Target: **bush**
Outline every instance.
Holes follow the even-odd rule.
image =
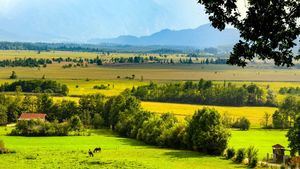
[[[230,159],[234,157],[235,156],[235,152],[234,148],[228,148],[226,151],[225,157],[227,158],[225,159]]]
[[[252,168],[256,167],[258,160],[257,158],[258,154],[258,150],[256,149],[252,146],[248,148],[247,151],[248,164],[250,168]]]
[[[249,163],[248,167],[251,168],[255,168],[257,166],[258,162],[258,161],[257,157],[256,157],[252,159]]]
[[[236,120],[236,122],[231,126],[234,128],[239,128],[241,130],[249,130],[250,126],[250,122],[247,118],[243,117]]]
[[[97,85],[93,87],[93,89],[104,90],[108,90],[109,88],[110,87],[102,84],[101,85]]]
[[[246,156],[246,150],[243,148],[239,149],[238,148],[236,155],[235,162],[240,163],[242,163]]]
[[[32,120],[28,121],[19,121],[16,126],[16,127],[10,134],[10,135],[19,136],[67,136],[70,130],[69,129],[70,127],[68,123],[59,123],[56,121],[52,122],[54,123],[39,121],[41,120]]]

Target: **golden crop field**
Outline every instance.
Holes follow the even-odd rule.
[[[145,110],[158,113],[163,113],[167,112],[174,113],[177,117],[181,118],[181,119],[186,117],[187,116],[192,116],[196,110],[201,109],[205,107],[212,108],[216,109],[221,115],[224,115],[224,113],[231,117],[236,118],[245,117],[250,120],[251,124],[251,127],[259,127],[265,113],[273,114],[274,112],[277,108],[265,107],[241,107],[219,106],[206,106],[200,105],[182,104],[170,103],[148,102],[142,102],[142,106]]]
[[[49,64],[46,68],[32,68],[16,67],[0,68],[0,79],[7,79],[12,71],[16,71],[19,78],[26,79],[41,78],[44,74],[47,78],[54,79],[83,79],[114,80],[119,76],[123,78],[127,76],[135,75],[139,80],[142,76],[144,80],[198,80],[202,78],[207,80],[248,81],[300,81],[300,70],[295,68],[283,69],[274,69],[272,65],[262,66],[264,64],[258,64],[254,66],[251,65],[245,69],[234,66],[225,65],[179,64],[146,64],[106,65],[102,66],[90,65],[86,68],[80,68],[82,67],[62,69],[62,66],[67,63],[62,63]],[[69,57],[72,58],[94,58],[98,56],[102,59],[107,60],[116,57],[132,57],[140,54],[128,53],[113,53],[109,55],[105,55],[101,53],[77,52],[65,52],[59,51],[41,52],[39,55],[37,51],[16,51],[12,50],[6,51],[1,50],[0,53],[0,60],[7,59],[22,58],[26,58],[30,57],[35,58],[56,58],[60,57],[65,58]],[[182,55],[169,55],[165,58],[179,59]],[[164,58],[166,57],[155,54],[149,54],[150,55]]]

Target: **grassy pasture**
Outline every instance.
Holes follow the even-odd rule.
[[[259,150],[258,155],[260,160],[267,157],[267,153],[272,154],[272,146],[276,144],[280,144],[288,148],[288,141],[286,137],[285,136],[287,132],[286,130],[273,130],[255,129],[251,129],[248,131],[241,131],[235,130],[231,131],[232,135],[229,142],[229,147],[234,147],[235,149],[242,148],[246,148],[250,146],[253,146]],[[287,155],[289,155],[288,151],[287,153],[286,151]]]
[[[23,137],[1,136],[0,137],[6,144],[7,148],[16,150],[17,154],[0,155],[1,161],[0,168],[12,169],[15,168],[57,168],[58,165],[61,168],[121,168],[127,169],[132,168],[159,168],[163,169],[186,168],[212,169],[217,168],[223,169],[240,168],[244,166],[234,164],[230,161],[222,159],[219,157],[208,156],[195,152],[178,150],[162,149],[155,147],[146,145],[138,141],[119,137],[106,130],[100,130],[98,131],[93,131],[91,136],[67,137]],[[97,154],[92,158],[88,157],[87,150],[100,146],[101,146],[102,152]]]
[[[0,79],[7,79],[13,69],[15,70],[20,78],[41,78],[44,74],[47,78],[54,79],[83,79],[90,78],[88,79],[109,80],[116,79],[117,76],[125,77],[135,74],[137,79],[143,76],[144,79],[153,80],[198,80],[202,78],[208,80],[214,80],[253,81],[300,81],[300,70],[295,68],[283,69],[274,69],[273,65],[260,64],[250,65],[245,69],[227,65],[206,65],[194,64],[190,65],[176,64],[175,65],[169,64],[160,64],[116,65],[99,66],[91,65],[87,68],[78,68],[63,69],[62,67],[66,63],[56,64],[48,65],[47,68],[23,68],[19,67],[11,68],[0,68]],[[95,58],[98,56],[106,61],[116,57],[133,57],[139,55],[134,53],[113,53],[109,55],[105,55],[101,53],[79,52],[52,51],[48,52],[41,52],[39,55],[37,51],[4,50],[0,50],[0,60],[19,58],[26,58],[30,57],[35,58],[56,58],[60,57],[65,58]],[[181,58],[182,54],[177,54],[173,55],[169,55],[165,58],[175,60]],[[156,54],[148,54],[149,55],[164,58],[164,56],[160,56]]]
[[[284,81],[288,82],[295,81],[300,82],[300,69],[288,69],[290,70],[283,69],[276,71],[272,69],[261,69],[249,68],[245,69],[224,65],[201,65],[197,64],[189,65],[177,65],[179,64],[171,65],[152,64],[130,65],[108,65],[102,66],[90,65],[84,69],[80,67],[63,69],[62,67],[65,63],[60,64],[51,64],[44,68],[9,67],[5,68],[0,68],[0,79],[7,79],[10,75],[12,71],[16,72],[19,78],[24,79],[29,79],[42,78],[43,75],[50,79],[62,79],[66,80],[79,79],[86,79],[86,78],[98,80],[116,80],[118,75],[123,79],[127,76],[135,75],[136,79],[143,77],[144,80],[161,80],[165,81],[178,80],[198,80],[202,78],[208,80],[225,81]]]
[[[2,126],[0,129],[0,139],[5,141],[7,148],[16,150],[17,154],[0,155],[1,160],[0,167],[9,169],[14,168],[54,168],[59,165],[62,168],[161,168],[165,169],[172,168],[198,168],[211,169],[218,168],[223,169],[240,168],[244,168],[244,166],[234,164],[229,160],[225,160],[220,157],[216,157],[204,155],[194,152],[188,151],[164,149],[146,145],[138,141],[119,137],[107,130],[102,130],[92,131],[91,136],[67,137],[23,137],[3,136],[6,132]],[[272,153],[271,146],[278,143],[287,146],[287,140],[285,137],[286,131],[274,130],[266,130],[254,129],[247,131],[231,131],[232,135],[229,142],[229,146],[236,149],[241,148],[246,148],[252,145],[259,149],[259,159],[261,160],[265,157],[267,153]],[[87,154],[87,150],[99,146],[104,150],[93,158],[89,158]]]

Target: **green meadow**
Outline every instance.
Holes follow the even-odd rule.
[[[46,137],[23,137],[5,136],[5,127],[0,127],[0,139],[4,140],[6,147],[16,151],[16,154],[0,155],[1,159],[0,168],[4,168],[8,169],[15,168],[55,168],[59,165],[62,168],[148,168],[175,169],[186,168],[213,169],[218,168],[223,169],[244,168],[245,166],[235,164],[229,160],[226,160],[221,157],[203,155],[199,153],[190,151],[165,149],[146,145],[133,139],[121,138],[107,130],[98,130],[90,131],[91,136]],[[232,131],[232,135],[229,142],[229,147],[239,148],[246,147],[253,145],[259,150],[259,158],[262,160],[267,154],[272,152],[271,146],[279,142],[287,146],[287,141],[284,136],[287,131],[262,130],[254,129],[247,131]],[[88,157],[87,151],[100,146],[103,152],[95,154],[94,158]]]

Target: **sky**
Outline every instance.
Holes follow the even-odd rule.
[[[50,39],[53,41],[69,41],[84,42],[90,39],[99,38],[111,38],[123,35],[146,36],[164,29],[169,29],[176,30],[194,28],[204,24],[209,23],[208,17],[205,13],[203,7],[197,3],[197,0],[0,0],[0,39],[10,38],[21,39],[25,41],[34,41]]]

